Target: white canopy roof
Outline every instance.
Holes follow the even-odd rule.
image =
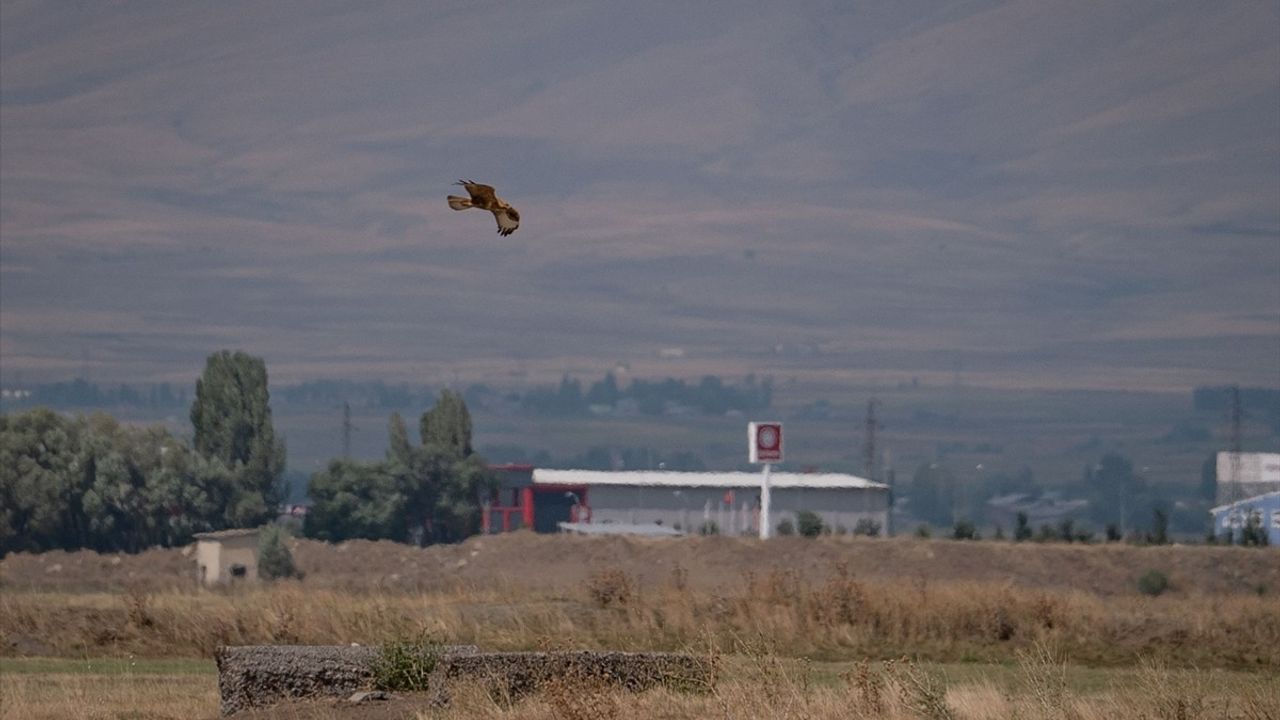
[[[534,485],[639,486],[675,487],[755,488],[761,485],[761,473],[744,472],[617,471],[564,470],[536,468],[533,472]],[[787,473],[773,472],[770,476],[770,486],[776,488],[851,489],[888,489],[887,485],[852,475],[832,473]]]

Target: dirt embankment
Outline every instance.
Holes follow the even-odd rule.
[[[1170,592],[1191,594],[1280,593],[1280,549],[1183,546],[1082,545],[869,538],[778,538],[765,543],[752,539],[719,537],[670,539],[602,538],[514,533],[509,535],[475,538],[457,545],[420,548],[388,542],[355,541],[333,544],[304,540],[293,541],[294,558],[309,587],[368,591],[423,591],[494,585],[545,590],[578,586],[605,569],[622,570],[642,586],[671,582],[679,574],[690,588],[711,592],[742,589],[750,572],[760,576],[781,567],[818,582],[842,566],[854,578],[1003,583],[1027,587],[1072,589],[1103,595],[1137,594],[1137,578],[1149,570],[1159,570],[1170,579]],[[56,552],[33,555],[17,552],[0,560],[0,588],[11,590],[78,592],[195,588],[195,564],[189,549],[151,550],[136,555]]]

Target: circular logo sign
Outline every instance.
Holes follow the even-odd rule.
[[[779,434],[776,427],[769,425],[763,425],[758,432],[758,440],[759,446],[763,449],[777,449],[779,442]]]

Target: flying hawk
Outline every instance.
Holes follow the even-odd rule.
[[[497,197],[492,186],[477,183],[470,181],[459,180],[454,184],[463,186],[469,193],[470,199],[451,195],[447,197],[449,206],[455,210],[462,210],[470,208],[478,208],[492,212],[497,222],[498,228],[497,233],[503,236],[507,236],[511,234],[519,227],[520,219],[519,213],[508,203]]]

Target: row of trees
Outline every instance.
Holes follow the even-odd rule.
[[[728,384],[716,376],[705,376],[695,384],[671,378],[659,381],[634,380],[623,389],[611,372],[584,391],[581,381],[565,375],[557,387],[540,387],[526,392],[520,399],[522,407],[537,413],[551,415],[580,415],[592,411],[610,411],[629,406],[640,414],[659,415],[683,409],[707,415],[722,415],[730,411],[745,411],[765,409],[771,405],[773,389],[771,378],[758,379],[751,374],[740,384]]]
[[[1136,471],[1131,461],[1117,453],[1108,453],[1083,469],[1081,483],[1072,491],[1075,496],[1087,501],[1079,519],[1093,522],[1095,527],[1113,526],[1126,531],[1146,526],[1151,518],[1158,518],[1180,531],[1200,531],[1208,521],[1208,508],[1214,499],[1216,488],[1212,456],[1205,462],[1202,482],[1195,497],[1176,503],[1159,492],[1144,475]],[[908,493],[912,515],[935,526],[947,527],[958,521],[978,521],[983,519],[985,502],[992,497],[1016,493],[1032,498],[1040,497],[1045,490],[1028,467],[1013,473],[994,472],[963,484],[944,462],[923,463],[916,469]]]
[[[3,398],[7,407],[11,402],[14,407],[88,407],[123,406],[157,408],[169,408],[185,406],[189,402],[185,391],[177,391],[168,383],[145,385],[120,384],[116,385],[100,385],[81,379],[71,381],[35,385],[28,388],[12,388]]]
[[[44,408],[0,417],[0,553],[85,548],[104,552],[186,544],[196,532],[262,525],[275,517],[284,495],[285,446],[273,429],[266,363],[245,353],[224,351],[209,356],[189,411],[193,434],[189,444],[160,426],[141,428],[124,425],[105,415],[66,417]],[[309,480],[314,505],[303,527],[306,534],[320,539],[383,538],[420,543],[457,541],[480,529],[479,498],[493,483],[483,459],[472,448],[471,418],[462,397],[446,390],[418,422],[419,445],[410,441],[408,429],[398,413],[390,418],[390,448],[384,462],[368,464],[339,459]]]
[[[187,388],[175,388],[171,383],[139,384],[101,384],[79,378],[71,381],[39,384],[7,388],[0,401],[6,409],[26,409],[36,407],[60,409],[104,408],[123,407],[156,409],[189,408],[191,399]],[[274,394],[277,401],[286,405],[331,407],[345,402],[364,407],[403,408],[430,404],[435,393],[428,387],[399,384],[390,385],[379,381],[316,380],[278,388]]]
[[[394,540],[419,544],[456,541],[478,532],[481,520],[478,499],[493,487],[494,479],[481,456],[473,451],[471,416],[462,397],[445,389],[434,407],[419,418],[419,445],[412,444],[406,424],[398,413],[391,416],[389,423],[389,447],[385,461],[367,464],[345,459],[335,460],[311,479],[310,492],[313,504],[303,526],[306,536],[335,542],[354,538]]]
[[[136,428],[124,425],[103,414],[67,418],[42,408],[0,418],[0,552],[87,548],[102,551],[136,551],[151,546],[187,543],[194,532],[258,525],[273,517],[282,494],[281,477],[285,460],[285,446],[274,437],[266,387],[266,366],[260,359],[225,351],[209,357],[191,409],[194,440],[190,446],[161,427]]]

